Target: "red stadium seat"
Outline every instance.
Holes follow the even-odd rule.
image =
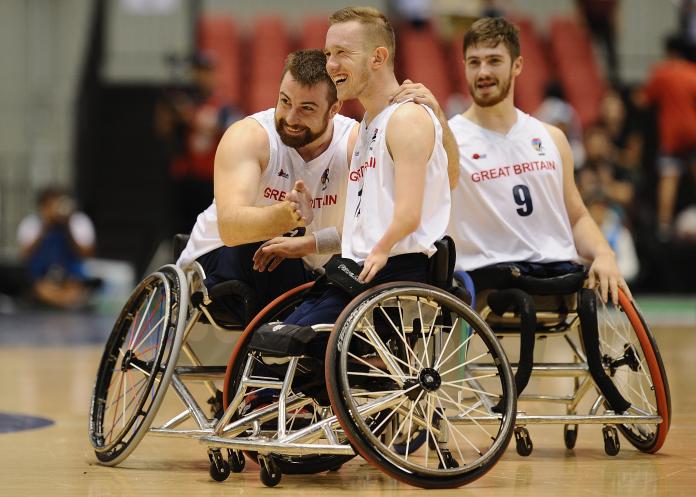
[[[309,16],[302,21],[298,38],[298,49],[323,49],[325,44],[326,34],[329,26],[328,15],[321,15]]]
[[[429,27],[415,29],[409,26],[403,26],[398,34],[397,50],[399,54],[397,61],[401,76],[423,84],[429,88],[443,106],[452,90],[452,83],[448,74],[445,56],[439,41],[433,29]]]
[[[215,62],[216,90],[221,99],[239,107],[242,102],[242,80],[240,70],[242,66],[241,54],[242,50],[240,35],[232,18],[225,16],[207,16],[200,19],[198,26],[198,49],[210,55]]]
[[[289,35],[283,19],[279,16],[270,15],[257,18],[253,25],[249,45],[249,55],[247,59],[251,63],[248,81],[248,96],[246,110],[249,113],[257,112],[275,106],[277,99],[279,82],[285,59],[292,49]]]
[[[550,31],[551,50],[560,81],[564,89],[568,101],[577,110],[583,129],[592,124],[598,119],[600,102],[606,88],[606,84],[598,68],[592,48],[591,41],[585,29],[572,19],[564,18],[555,18],[551,20]]]
[[[519,34],[521,49],[521,54],[523,58],[523,69],[521,75],[516,79],[515,88],[515,105],[525,112],[532,114],[538,109],[544,98],[545,90],[552,76],[548,61],[546,56],[543,42],[536,32],[531,19],[520,17],[512,19],[519,30]]]

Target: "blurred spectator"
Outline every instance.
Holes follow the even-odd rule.
[[[582,140],[582,127],[577,112],[565,99],[562,87],[558,81],[552,81],[546,87],[544,99],[539,107],[534,114],[536,118],[557,127],[562,130],[568,139],[573,153],[573,157],[576,167],[580,166],[584,161],[585,155]]]
[[[611,88],[604,95],[600,104],[600,111],[599,122],[607,131],[613,144],[617,150],[616,160],[619,165],[630,171],[634,181],[638,181],[638,176],[642,157],[643,141],[643,130],[646,125],[641,113],[632,105],[629,97],[630,89],[627,89],[625,98],[617,89]]]
[[[675,228],[674,230],[675,238],[681,241],[692,243],[696,243],[696,205],[690,205],[690,206],[682,210],[677,216],[675,220]]]
[[[608,79],[613,85],[617,85],[620,80],[619,69],[619,64],[616,47],[616,27],[618,15],[619,0],[577,0],[577,7],[584,19],[588,29],[597,42],[602,46],[605,55]]]
[[[171,172],[173,187],[175,219],[173,228],[175,232],[189,232],[194,224],[198,214],[208,206],[213,195],[213,176],[215,152],[222,135],[228,126],[241,117],[240,113],[215,93],[216,82],[213,59],[199,52],[192,60],[192,86],[189,90],[179,89],[169,92],[156,108],[155,124],[158,134],[164,141],[172,157]]]
[[[38,195],[38,212],[27,216],[19,224],[17,237],[22,257],[27,265],[32,294],[40,302],[63,308],[75,308],[83,306],[88,303],[91,288],[99,283],[86,277],[83,266],[84,259],[93,254],[95,245],[95,232],[93,224],[87,215],[75,209],[75,203],[67,193],[57,188],[48,188]]]
[[[604,195],[600,192],[597,193],[584,199],[590,214],[601,230],[616,255],[617,263],[626,282],[630,284],[634,282],[639,272],[639,261],[637,256],[633,237],[617,212],[610,207],[611,201]]]
[[[666,41],[666,59],[654,67],[648,80],[643,89],[640,101],[643,104],[651,104],[657,106],[660,141],[660,155],[658,159],[657,211],[658,235],[664,240],[671,235],[680,177],[685,169],[690,169],[696,179],[696,64],[685,59],[687,46],[681,37],[669,37]]]
[[[393,25],[397,25],[403,23],[407,23],[416,28],[422,28],[430,24],[432,13],[432,0],[388,0],[388,16]]]
[[[696,0],[673,0],[679,7],[680,35],[688,42],[688,49],[687,58],[693,61],[696,61]]]
[[[601,126],[592,126],[585,132],[585,150],[586,158],[584,163],[577,173],[578,187],[583,198],[591,198],[599,194],[605,196],[610,203],[615,204],[619,211],[624,212],[630,208],[634,197],[634,188],[629,171],[617,164],[615,160],[616,152],[607,130]]]

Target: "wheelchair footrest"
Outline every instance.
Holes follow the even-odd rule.
[[[269,356],[276,357],[301,356],[306,354],[308,346],[316,336],[316,332],[309,326],[301,326],[279,323],[269,323],[261,326],[254,334],[250,343],[250,349],[257,351]]]

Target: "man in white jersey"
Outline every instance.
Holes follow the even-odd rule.
[[[323,243],[321,228],[335,231],[342,223],[348,165],[357,133],[357,122],[337,114],[340,107],[333,82],[325,72],[325,55],[319,50],[301,50],[288,55],[282,76],[276,108],[254,114],[232,125],[223,136],[215,157],[215,200],[208,209],[199,215],[188,244],[176,263],[183,267],[197,260],[206,272],[205,284],[209,287],[226,280],[240,280],[255,288],[259,308],[286,291],[310,279],[301,260],[273,260],[273,273],[258,271],[252,258],[261,242],[299,228],[308,232],[291,240],[294,253],[304,259],[310,269],[316,269],[328,260],[329,255],[321,256],[320,252],[334,253],[338,247]]]
[[[499,263],[518,262],[533,272],[539,269],[553,273],[572,268],[572,262],[580,256],[590,261],[589,287],[599,286],[601,297],[606,303],[609,293],[614,303],[618,301],[618,287],[631,295],[616,262],[615,255],[585,207],[575,184],[572,153],[565,135],[557,128],[539,121],[515,108],[513,103],[515,78],[521,73],[522,63],[517,29],[504,18],[485,18],[476,21],[465,35],[463,49],[466,77],[473,104],[466,112],[450,119],[450,126],[458,141],[460,156],[460,180],[452,195],[452,215],[449,232],[454,238],[457,250],[457,270],[474,271]]]
[[[390,105],[390,97],[400,87],[394,75],[394,33],[387,19],[378,11],[372,8],[348,7],[331,14],[325,48],[327,71],[336,84],[339,100],[358,98],[366,110],[360,129],[350,168],[342,237],[342,255],[345,260],[344,271],[357,262],[353,272],[360,283],[375,284],[398,280],[427,281],[428,258],[435,252],[434,243],[445,234],[450,212],[450,192],[448,174],[448,157],[443,144],[443,128],[430,108],[409,102]],[[333,322],[352,297],[345,289],[334,285],[326,285],[322,293],[308,300],[285,321],[298,326]]]

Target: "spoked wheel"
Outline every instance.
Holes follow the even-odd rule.
[[[146,277],[133,292],[120,314],[108,340],[98,370],[90,408],[89,436],[99,462],[106,465],[115,465],[121,462],[133,451],[147,431],[165,395],[180,352],[188,305],[188,293],[185,276],[179,268],[173,265],[167,265]]]
[[[671,403],[668,382],[663,363],[653,335],[640,312],[633,302],[620,289],[618,308],[609,303],[604,305],[597,296],[598,309],[599,346],[604,368],[621,394],[631,405],[626,413],[649,416],[659,415],[663,421],[658,424],[618,424],[618,428],[632,445],[641,451],[653,453],[658,451],[664,443],[671,421]]]
[[[308,283],[287,292],[265,307],[246,328],[237,343],[228,363],[224,387],[223,402],[226,410],[238,390],[248,357],[252,357],[252,374],[269,377],[278,377],[285,372],[282,367],[270,367],[255,353],[250,352],[249,347],[254,331],[265,323],[284,320],[305,298],[305,292],[312,284]],[[282,474],[312,474],[336,469],[355,456],[317,455],[295,456],[274,454],[272,460]],[[330,408],[325,408],[308,398],[308,403],[298,408],[288,408],[286,415],[286,432],[302,429],[324,417],[332,415]],[[236,420],[277,400],[277,391],[251,388],[247,392],[244,400],[230,421]],[[262,430],[277,431],[277,419],[275,418],[261,425]],[[247,450],[248,459],[258,463],[257,453]]]
[[[327,348],[326,377],[332,406],[352,445],[363,457],[394,478],[423,488],[451,488],[471,482],[490,470],[507,448],[513,431],[516,411],[516,396],[513,374],[505,354],[491,330],[470,307],[446,292],[424,284],[400,282],[381,285],[355,298],[338,318]],[[412,450],[410,444],[418,439],[420,431],[426,433],[427,442]],[[385,431],[385,426],[395,417],[400,420],[398,428]],[[489,365],[485,372],[470,370],[473,363]],[[393,352],[402,348],[407,352],[403,354]]]

